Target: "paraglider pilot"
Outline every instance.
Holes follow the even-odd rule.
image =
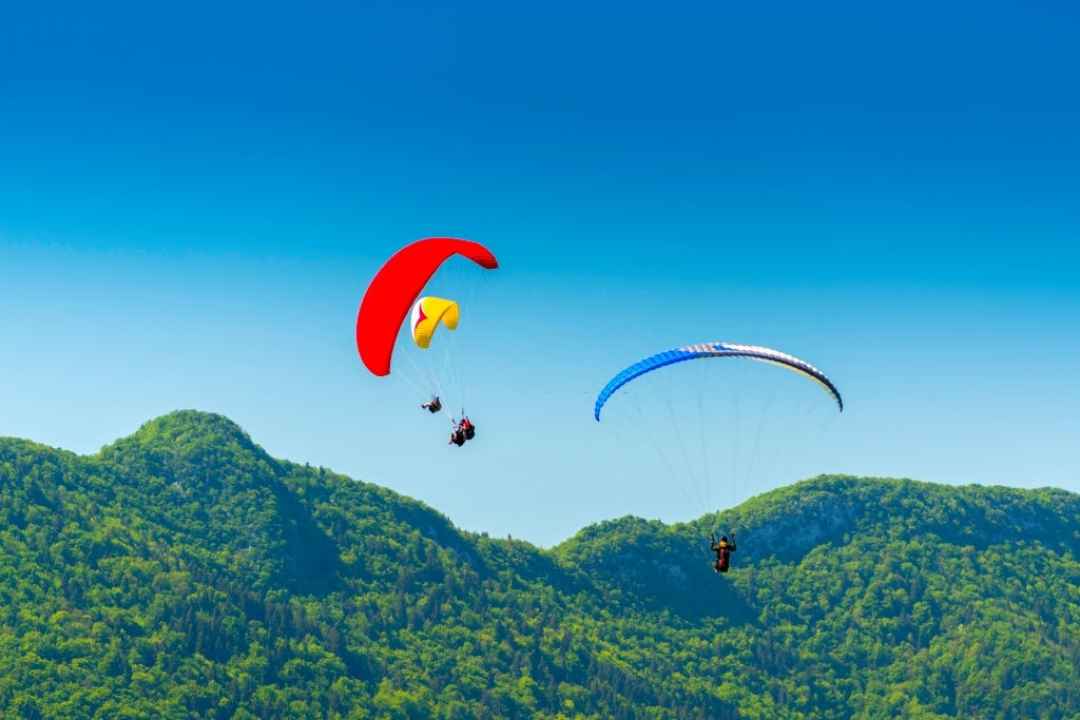
[[[433,395],[430,401],[421,405],[421,408],[427,410],[433,414],[438,413],[442,408],[442,404],[438,395]]]
[[[735,539],[735,534],[732,532],[731,541],[728,540],[727,536],[723,536],[717,541],[714,533],[711,538],[710,549],[716,554],[716,559],[713,567],[716,573],[726,573],[729,568],[731,553],[736,550]]]
[[[475,438],[475,426],[464,414],[462,418],[459,422],[454,423],[449,442],[460,447],[467,441]]]

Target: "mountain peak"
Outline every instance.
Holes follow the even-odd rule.
[[[141,443],[153,445],[163,441],[171,443],[199,442],[209,440],[218,441],[235,442],[249,449],[257,447],[237,423],[222,415],[190,409],[184,409],[171,412],[153,419],[143,424],[130,438],[137,440]]]
[[[128,448],[135,448],[179,459],[202,455],[209,450],[250,457],[257,460],[271,460],[268,456],[237,423],[222,415],[194,410],[186,409],[168,413],[146,422],[134,433],[103,448],[101,454],[106,457],[121,454]]]

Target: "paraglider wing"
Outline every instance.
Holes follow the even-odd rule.
[[[686,346],[659,353],[646,358],[626,368],[609,381],[598,395],[594,408],[594,418],[599,421],[602,408],[611,396],[626,384],[643,375],[669,365],[690,360],[705,358],[742,357],[777,365],[798,373],[818,383],[836,400],[842,413],[844,405],[840,393],[825,374],[812,365],[794,356],[772,349],[759,346],[713,342]]]
[[[389,259],[372,280],[360,304],[356,324],[356,343],[359,354],[366,367],[376,376],[389,375],[392,354],[397,334],[409,310],[431,277],[444,261],[454,255],[462,255],[484,268],[493,269],[498,267],[497,260],[489,250],[478,243],[455,238],[438,237],[423,239],[404,247]]]
[[[419,348],[428,349],[437,326],[441,323],[451,330],[456,329],[459,322],[459,308],[457,303],[453,301],[434,297],[421,297],[413,306],[410,325],[414,342]]]

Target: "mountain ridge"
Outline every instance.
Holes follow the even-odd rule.
[[[379,486],[269,456],[235,423],[219,415],[182,410],[152,420],[92,455],[78,455],[21,439],[0,438],[0,663],[15,669],[0,679],[0,713],[6,717],[421,718],[689,718],[1080,717],[1080,496],[1063,490],[941,486],[907,480],[822,476],[767,493],[729,510],[673,525],[629,516],[590,525],[551,549],[462,531],[435,509]],[[703,537],[717,528],[740,530],[734,569],[722,578],[712,573]]]
[[[936,488],[948,488],[962,493],[991,494],[998,501],[1008,499],[1014,502],[1032,494],[1058,498],[1064,502],[1079,502],[1080,494],[1052,487],[1025,489],[977,484],[953,485],[890,477],[863,477],[829,473],[764,492],[728,510],[706,513],[695,519],[671,523],[630,515],[592,523],[550,549],[555,553],[582,535],[611,524],[631,520],[663,527],[683,529],[705,536],[713,529],[728,527],[761,530],[747,520],[748,508],[760,516],[768,505],[772,515],[798,513],[800,532],[791,533],[792,527],[770,528],[765,536],[779,541],[780,553],[792,552],[809,543],[832,536],[838,531],[851,529],[855,516],[850,508],[845,508],[840,520],[830,520],[824,528],[800,516],[816,508],[808,507],[807,495],[814,492],[817,509],[836,504],[850,490],[872,486],[887,500],[887,490],[901,486],[931,492]],[[0,437],[0,442],[26,443],[35,448],[52,451],[80,459],[102,459],[121,463],[125,450],[132,448],[180,463],[207,460],[202,454],[211,449],[220,451],[224,445],[229,454],[249,453],[253,459],[266,462],[275,474],[285,473],[296,463],[273,458],[236,423],[223,415],[190,409],[170,412],[146,422],[131,434],[107,444],[95,453],[81,455],[68,450],[17,437]],[[387,488],[356,479],[345,478],[392,494],[396,498],[412,501],[441,516],[434,508]],[[1019,532],[1042,529],[1044,535],[1061,528],[1041,528],[1039,523],[1029,520],[1007,526]],[[802,495],[797,507],[789,503],[793,493]],[[322,469],[331,475],[345,477]],[[222,458],[210,458],[219,463]]]

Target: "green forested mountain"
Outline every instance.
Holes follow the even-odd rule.
[[[270,457],[234,424],[218,416],[181,411],[150,422],[134,434],[87,458],[21,440],[0,439],[0,717],[9,718],[1003,718],[1080,718],[1080,496],[1062,491],[940,486],[908,481],[823,477],[763,495],[729,512],[680,526],[629,518],[593,525],[553,550],[461,532],[426,506],[370,484]],[[712,573],[703,539],[715,526],[740,530],[734,570],[723,578]]]

